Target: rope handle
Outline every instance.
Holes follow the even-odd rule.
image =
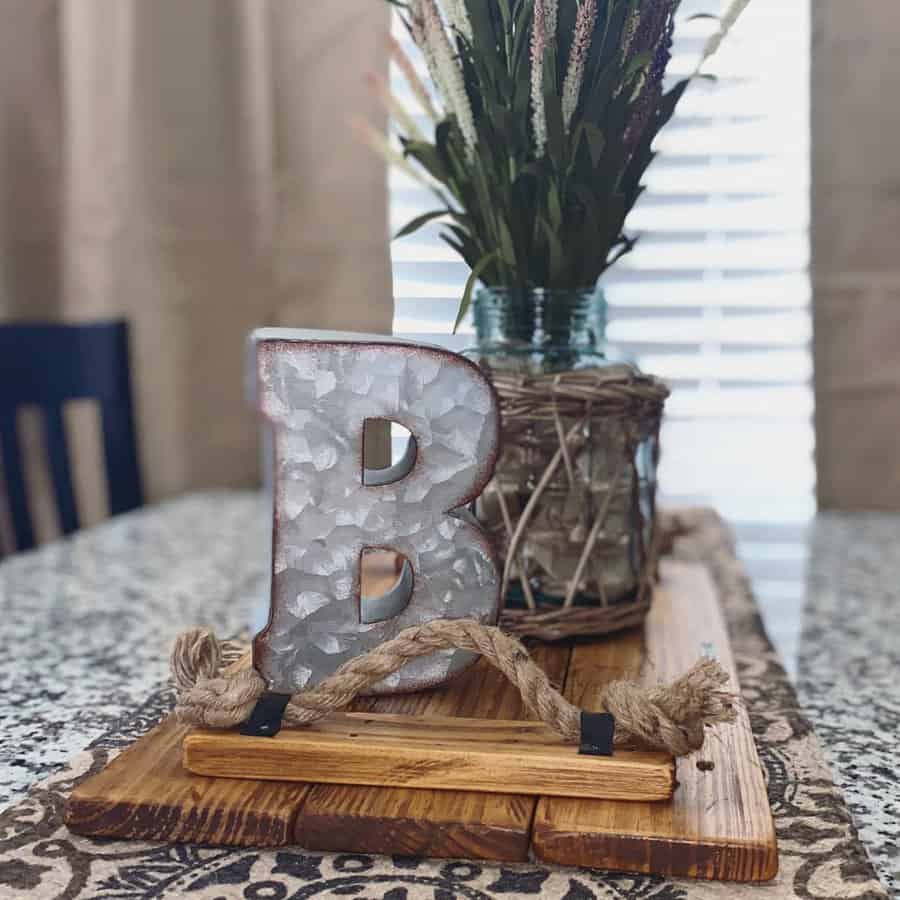
[[[534,662],[521,642],[497,628],[468,619],[441,619],[408,628],[365,654],[350,659],[317,686],[297,692],[287,700],[283,715],[285,723],[296,726],[308,725],[350,705],[360,693],[395,672],[411,660],[439,650],[458,649],[479,653],[517,687],[528,710],[570,743],[582,743],[582,711],[564,698],[552,685],[545,672]],[[642,686],[630,681],[612,681],[601,690],[597,701],[615,720],[614,746],[666,751],[679,758],[703,747],[706,727],[734,722],[736,697],[724,688],[730,678],[718,662],[706,657],[669,685]],[[239,644],[219,641],[208,631],[193,629],[178,636],[171,654],[171,673],[178,693],[176,715],[181,721],[211,728],[229,728],[247,722],[260,698],[267,694],[266,683],[253,667],[227,672],[223,670],[240,656]],[[596,714],[584,713],[587,720]]]

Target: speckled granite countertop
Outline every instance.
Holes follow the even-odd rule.
[[[897,746],[900,739],[900,640],[900,514],[827,513],[818,515],[812,528],[805,608],[799,650],[797,687],[799,699],[820,737],[826,756],[883,883],[894,896],[900,896],[900,773],[897,766]]]
[[[267,593],[265,546],[269,522],[260,496],[247,493],[218,493],[191,496],[122,517],[69,540],[0,562],[0,809],[22,795],[29,784],[53,772],[165,680],[167,650],[174,635],[187,625],[204,624],[220,634],[234,633],[251,621],[259,622]],[[885,884],[897,893],[900,878],[900,781],[892,756],[900,731],[900,707],[895,686],[900,673],[900,515],[820,515],[811,530],[808,587],[797,660],[788,660],[790,671],[796,671],[801,701],[814,723],[870,853]]]
[[[263,504],[258,495],[219,493],[191,496],[115,519],[71,539],[9,558],[0,566],[0,809],[23,794],[29,784],[51,773],[144,699],[167,677],[167,652],[175,635],[189,625],[207,625],[217,634],[236,634],[265,602],[267,558],[258,549],[266,546],[267,523]]]

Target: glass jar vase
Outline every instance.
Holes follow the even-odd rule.
[[[635,623],[635,615],[622,615],[624,604],[641,602],[646,609],[653,562],[656,479],[659,426],[667,389],[605,343],[606,304],[602,289],[563,290],[483,288],[474,297],[473,307],[477,344],[465,354],[482,368],[497,389],[502,411],[501,450],[493,480],[476,505],[476,515],[494,539],[503,562],[507,609],[522,608],[538,614],[554,608],[575,610],[588,606],[611,610],[609,615],[588,615],[588,632],[600,633]]]

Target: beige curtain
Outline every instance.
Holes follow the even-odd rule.
[[[900,105],[895,101],[900,89],[900,4],[878,0],[817,0],[813,5],[812,129],[813,149],[812,214],[818,495],[823,508],[900,510],[900,194]]]
[[[365,83],[366,72],[387,70],[388,5],[378,0],[0,0],[0,320],[86,320],[123,315],[132,322],[134,371],[145,487],[151,500],[198,487],[248,485],[257,481],[257,429],[242,396],[242,342],[249,329],[264,324],[389,331],[392,317],[384,167],[354,136],[348,124],[355,115],[378,121],[381,115]]]

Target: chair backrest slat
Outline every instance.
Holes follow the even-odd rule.
[[[129,360],[128,327],[124,321],[118,321],[70,325],[12,324],[0,325],[0,411],[4,480],[18,550],[27,549],[35,544],[16,425],[17,412],[22,406],[35,405],[42,409],[47,453],[61,529],[66,534],[78,528],[79,521],[62,406],[69,400],[94,399],[100,406],[110,513],[118,514],[143,504],[136,443]]]
[[[62,408],[59,404],[51,404],[44,409],[44,432],[50,470],[53,482],[59,520],[61,530],[65,535],[76,531],[79,526],[79,520],[73,486]]]
[[[101,403],[103,438],[106,463],[110,514],[116,515],[141,505],[142,501],[140,482],[136,453],[133,452],[134,442],[134,433],[130,401],[126,412],[120,405],[114,405],[107,400]]]
[[[0,409],[0,451],[3,457],[3,471],[10,514],[18,548],[23,549],[34,545],[34,532],[25,487],[25,476],[19,444],[15,409]]]

